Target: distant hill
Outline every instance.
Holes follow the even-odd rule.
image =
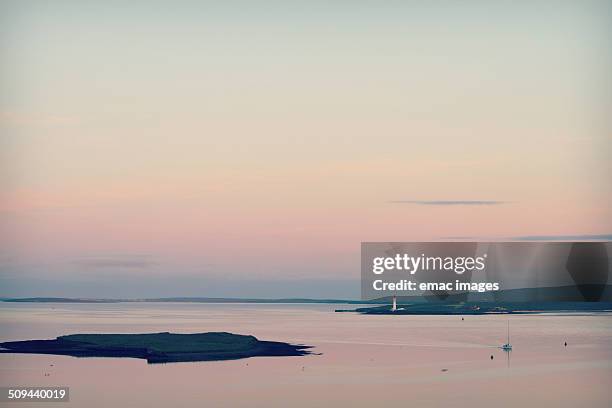
[[[420,303],[399,305],[397,310],[392,311],[389,305],[358,308],[354,310],[336,310],[336,312],[356,312],[361,314],[394,315],[473,315],[496,314],[528,314],[551,313],[573,313],[571,314],[606,312],[612,312],[612,303],[608,302],[447,302],[425,303]]]
[[[116,303],[121,302],[120,300],[106,299],[91,299],[51,297],[32,297],[30,298],[4,298],[0,299],[0,301],[4,302],[25,303],[89,303]]]
[[[591,286],[601,293],[600,302],[612,302],[612,285],[571,285],[571,286],[511,289],[494,292],[473,292],[448,295],[443,301],[448,302],[537,302],[585,302],[584,292],[589,290]],[[138,299],[101,299],[79,298],[48,297],[10,298],[0,298],[1,302],[52,303],[109,303],[132,302],[166,302],[189,303],[241,303],[264,304],[280,304],[284,303],[297,304],[390,304],[392,300],[391,295],[371,300],[323,299],[297,298],[264,299],[250,298],[195,297],[142,298]],[[396,301],[400,304],[431,303],[441,302],[434,296],[398,296]]]
[[[481,293],[477,292],[450,294],[443,300],[445,302],[461,302],[465,301],[476,302],[580,302],[585,302],[584,293],[592,288],[596,288],[601,294],[600,302],[612,302],[612,285],[604,285],[569,285],[570,286],[531,288],[510,289],[494,292],[485,292]],[[426,303],[433,303],[440,302],[441,300],[433,296],[398,296],[396,301],[400,304]],[[387,297],[379,298],[373,302],[380,303],[392,303],[392,296]]]
[[[77,298],[49,297],[30,297],[28,298],[6,298],[0,299],[0,301],[16,303],[115,303],[156,302],[200,303],[229,303],[278,304],[283,303],[306,304],[374,304],[383,303],[383,300],[366,301],[338,299],[315,299],[299,298],[277,299],[234,298],[219,298],[197,297],[181,297],[159,298],[125,299],[99,299]]]

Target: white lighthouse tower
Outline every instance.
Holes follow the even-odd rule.
[[[397,310],[397,297],[395,296],[393,296],[392,300],[392,304],[391,311],[394,312]]]

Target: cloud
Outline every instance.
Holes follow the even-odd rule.
[[[159,263],[144,259],[134,259],[112,258],[92,258],[90,259],[79,259],[74,261],[73,264],[81,267],[90,268],[129,268],[142,269],[157,265]]]
[[[414,204],[418,205],[441,206],[485,206],[498,205],[507,203],[506,201],[486,200],[397,200],[393,201],[389,201],[389,203],[402,204]]]
[[[522,236],[512,237],[511,239],[515,240],[528,241],[594,241],[607,241],[612,240],[612,234],[579,234],[577,235],[536,235]]]
[[[441,240],[469,240],[481,242],[519,241],[596,241],[612,241],[612,234],[576,234],[572,235],[538,235],[516,236],[512,236],[501,238],[497,237],[477,236],[444,236],[438,238]]]

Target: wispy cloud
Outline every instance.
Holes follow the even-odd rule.
[[[389,201],[389,203],[400,204],[413,204],[417,205],[440,206],[484,206],[499,205],[509,203],[505,201],[489,200],[395,200],[393,201]]]
[[[469,236],[442,236],[444,237],[439,237],[439,239],[444,240],[449,240],[453,241],[456,240],[460,241],[465,240],[476,240],[480,239],[479,237]]]
[[[612,240],[612,234],[579,234],[577,235],[533,235],[512,237],[511,239],[515,240],[528,241],[596,241],[594,240],[601,241]]]
[[[482,236],[444,236],[438,238],[441,240],[469,240],[483,242],[510,241],[590,241],[612,241],[612,233],[608,234],[585,234],[551,235],[536,235],[500,237]]]
[[[112,258],[87,258],[85,259],[78,259],[72,262],[76,265],[85,268],[129,268],[142,269],[157,265],[159,263],[144,259],[134,259]]]

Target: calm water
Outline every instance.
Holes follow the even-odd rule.
[[[223,331],[254,335],[261,339],[314,345],[314,351],[323,354],[303,357],[264,357],[230,361],[148,365],[143,359],[81,358],[41,355],[0,355],[0,386],[71,386],[71,402],[53,406],[102,407],[185,407],[198,406],[265,407],[378,406],[382,403],[416,407],[443,406],[498,407],[502,406],[609,407],[612,400],[612,315],[576,316],[541,315],[523,316],[471,316],[464,318],[449,316],[365,316],[349,313],[334,313],[335,305],[164,304],[156,303],[124,304],[0,304],[0,337],[1,341],[52,338],[62,334],[92,332],[190,332]],[[510,357],[495,347],[505,342],[507,320],[510,320],[513,351]],[[20,402],[7,405],[41,407],[45,404]]]

